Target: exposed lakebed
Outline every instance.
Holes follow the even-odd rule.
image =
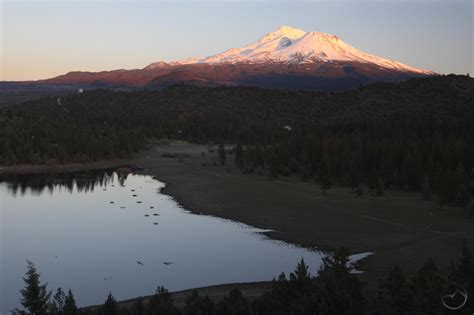
[[[171,291],[223,283],[271,280],[282,272],[291,272],[302,257],[309,264],[311,273],[315,274],[321,264],[324,253],[299,247],[270,239],[261,234],[262,230],[239,223],[210,216],[193,214],[180,206],[170,197],[159,192],[165,184],[148,176],[138,175],[121,175],[111,171],[70,174],[56,177],[40,175],[4,179],[0,184],[0,307],[0,312],[4,313],[18,306],[27,259],[33,261],[41,274],[41,280],[48,283],[49,290],[59,287],[72,289],[80,306],[102,303],[110,290],[118,300],[152,294],[157,286],[163,286]],[[366,255],[362,254],[352,257],[358,260]]]

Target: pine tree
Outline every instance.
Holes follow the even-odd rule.
[[[219,161],[222,166],[225,165],[226,159],[226,153],[224,145],[221,143],[218,148],[218,155]]]
[[[359,170],[355,164],[356,163],[352,162],[350,167],[349,180],[352,191],[354,192],[355,189],[359,186],[360,182],[360,177]]]
[[[239,168],[244,168],[244,153],[243,146],[240,144],[238,144],[235,149],[235,165]]]
[[[241,291],[237,287],[229,291],[228,296],[224,297],[217,305],[217,309],[216,313],[219,314],[251,314],[251,308],[248,302],[242,295]]]
[[[176,307],[173,302],[171,295],[168,290],[163,287],[158,287],[154,295],[150,299],[148,306],[148,314],[169,314],[171,315],[180,313]]]
[[[64,314],[64,309],[65,305],[66,295],[63,290],[59,287],[56,292],[53,298],[51,305],[51,312],[54,314]]]
[[[140,297],[138,297],[134,302],[132,305],[131,309],[131,313],[134,315],[141,315],[145,313],[145,307],[144,309],[143,299]]]
[[[371,174],[370,174],[368,182],[368,185],[370,189],[375,190],[377,189],[377,187],[379,180],[379,175],[378,171],[374,168],[372,168]]]
[[[383,181],[381,177],[378,178],[375,188],[377,197],[378,196],[380,196],[384,194],[384,185]]]
[[[432,194],[430,183],[429,179],[427,175],[425,175],[423,181],[422,191],[423,193],[423,199],[426,200],[431,200]]]
[[[321,162],[319,174],[320,180],[321,190],[323,191],[323,195],[326,195],[327,189],[328,191],[331,187],[330,169],[329,162],[329,157],[326,153],[322,158]]]
[[[308,271],[308,265],[306,265],[304,259],[302,258],[300,262],[297,265],[295,272],[290,274],[290,279],[293,280],[302,281],[310,278],[310,275]]]
[[[396,312],[396,314],[409,314],[413,309],[415,302],[413,298],[413,293],[410,284],[403,275],[401,269],[396,265],[390,272],[386,280],[382,280],[380,284],[380,290],[384,295],[384,303],[387,308]]]
[[[31,314],[36,315],[44,315],[48,314],[49,310],[50,301],[51,293],[47,291],[47,284],[41,285],[40,280],[40,274],[38,274],[34,265],[32,262],[27,260],[27,271],[23,279],[25,283],[25,288],[20,291],[22,295],[21,301],[21,305]]]
[[[417,309],[417,314],[442,314],[443,310],[444,310],[439,297],[443,295],[443,289],[445,284],[444,280],[432,259],[429,259],[420,269],[412,282],[413,283],[414,295],[416,301],[415,306]]]
[[[64,308],[64,314],[67,315],[74,315],[78,314],[78,310],[76,304],[75,299],[71,290],[69,288],[68,293],[65,299]]]
[[[338,248],[334,254],[323,258],[323,266],[319,271],[318,278],[316,278],[316,294],[314,303],[318,309],[310,313],[321,314],[348,314],[347,310],[350,310],[349,314],[364,314],[365,298],[362,292],[361,285],[358,278],[354,275],[350,273],[351,268],[349,265],[349,251],[345,248]]]
[[[450,278],[455,282],[464,285],[469,292],[471,287],[474,289],[474,259],[468,247],[466,240],[464,238],[462,245],[462,254],[460,260],[458,264],[452,268]]]
[[[467,205],[470,198],[470,195],[468,186],[469,186],[464,166],[462,162],[459,162],[456,169],[456,195],[455,199],[457,204],[463,206]]]
[[[203,297],[200,296],[197,290],[194,290],[190,296],[185,299],[185,305],[183,309],[183,313],[187,315],[210,315],[214,313],[214,308],[215,306],[211,299],[207,296]]]
[[[461,284],[467,292],[473,292],[474,288],[474,259],[470,250],[469,250],[467,241],[464,238],[462,245],[462,254],[459,262],[456,266],[454,270],[452,270],[451,278],[456,284]],[[468,298],[468,304],[464,307],[467,309],[474,309],[474,300]]]
[[[117,302],[110,292],[105,302],[101,308],[100,313],[103,315],[117,315],[118,313],[118,306]]]
[[[269,158],[267,162],[267,163],[269,167],[269,171],[268,178],[271,180],[277,179],[279,177],[280,173],[280,162],[279,160],[276,152],[273,152],[269,154]]]

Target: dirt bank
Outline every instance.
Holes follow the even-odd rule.
[[[26,165],[0,166],[0,174],[30,174],[53,173],[63,173],[106,169],[116,168],[129,165],[130,161],[126,159],[114,159],[112,160],[108,160],[98,161],[86,163],[69,163],[53,165]]]
[[[164,192],[172,196],[187,209],[194,212],[213,215],[238,221],[261,228],[276,230],[267,234],[274,238],[306,246],[330,250],[344,245],[354,253],[371,251],[376,253],[364,260],[360,266],[365,272],[361,278],[375,284],[376,279],[385,275],[396,263],[409,273],[416,271],[427,258],[432,257],[441,268],[446,269],[451,259],[460,256],[462,238],[467,239],[472,246],[474,238],[474,221],[460,208],[439,208],[435,202],[421,200],[421,194],[412,192],[387,191],[382,197],[376,197],[367,193],[361,197],[356,197],[349,188],[341,187],[331,188],[326,197],[322,195],[319,186],[311,182],[302,182],[296,178],[281,178],[271,182],[263,175],[245,175],[238,169],[232,167],[233,155],[227,156],[228,166],[217,166],[215,153],[209,153],[207,146],[181,143],[158,145],[151,150],[138,155],[135,162],[146,168],[145,172],[167,183]]]

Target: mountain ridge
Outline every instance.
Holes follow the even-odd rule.
[[[341,40],[338,36],[321,32],[308,32],[288,26],[280,26],[278,29],[265,35],[256,42],[240,48],[232,48],[218,54],[203,58],[188,58],[168,63],[160,61],[151,64],[143,69],[151,69],[163,66],[202,63],[214,64],[225,63],[268,63],[272,62],[307,63],[334,61],[348,61],[374,63],[379,66],[392,69],[430,75],[435,73],[434,72],[409,66],[400,62],[386,59],[361,51]]]
[[[257,41],[246,46],[238,48],[232,48],[218,54],[202,58],[188,58],[170,62],[156,61],[141,69],[102,71],[98,72],[74,71],[45,80],[33,81],[37,85],[73,86],[83,88],[157,89],[179,83],[214,86],[219,85],[246,85],[284,89],[328,90],[333,91],[353,88],[379,81],[391,82],[404,80],[413,77],[432,76],[434,72],[409,66],[399,62],[383,58],[360,50],[341,40],[338,36],[320,32],[308,32],[288,26],[281,26],[276,30],[266,34]]]

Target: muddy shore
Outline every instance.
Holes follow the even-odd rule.
[[[436,201],[423,201],[419,192],[386,191],[383,196],[377,197],[367,191],[362,197],[355,196],[348,187],[336,187],[329,190],[326,196],[322,195],[319,186],[313,182],[303,182],[297,178],[284,177],[271,181],[264,175],[245,175],[233,165],[233,156],[228,153],[226,167],[216,164],[215,150],[211,153],[208,146],[180,143],[157,146],[136,156],[135,163],[146,168],[144,172],[166,183],[164,193],[173,197],[185,208],[192,212],[213,215],[245,223],[259,228],[274,230],[268,236],[277,239],[301,245],[330,251],[341,246],[348,247],[352,253],[371,252],[376,253],[361,261],[360,268],[365,271],[361,276],[361,280],[375,285],[378,279],[385,276],[393,266],[398,265],[409,274],[413,274],[428,258],[432,257],[442,270],[447,270],[451,260],[460,256],[463,238],[467,240],[470,246],[474,245],[474,221],[463,208],[447,207],[440,209]]]
[[[423,201],[419,192],[386,191],[383,196],[377,197],[367,191],[362,197],[356,197],[348,187],[333,187],[326,195],[322,194],[319,186],[313,182],[304,182],[294,177],[283,177],[272,181],[262,174],[245,174],[233,166],[233,155],[228,154],[225,167],[218,165],[214,147],[183,143],[156,145],[149,150],[138,153],[130,160],[101,161],[89,164],[73,164],[61,167],[48,168],[44,166],[20,166],[0,169],[0,173],[20,173],[67,172],[97,169],[115,168],[132,164],[143,167],[142,173],[153,176],[167,185],[162,192],[171,196],[186,209],[195,213],[217,216],[273,231],[266,233],[269,237],[307,247],[330,251],[341,246],[348,247],[351,253],[372,252],[376,253],[361,261],[358,268],[365,272],[358,276],[370,287],[374,287],[379,279],[386,276],[393,266],[398,265],[410,276],[431,256],[442,271],[447,271],[451,260],[460,257],[463,238],[467,240],[470,247],[474,249],[474,220],[463,208],[447,207],[440,209],[436,201]],[[216,299],[221,297],[237,285],[246,297],[256,297],[270,288],[270,282],[241,284],[226,284],[198,289],[201,294]],[[192,290],[186,290],[173,293],[173,297],[179,305]],[[121,303],[132,303],[133,299]]]

